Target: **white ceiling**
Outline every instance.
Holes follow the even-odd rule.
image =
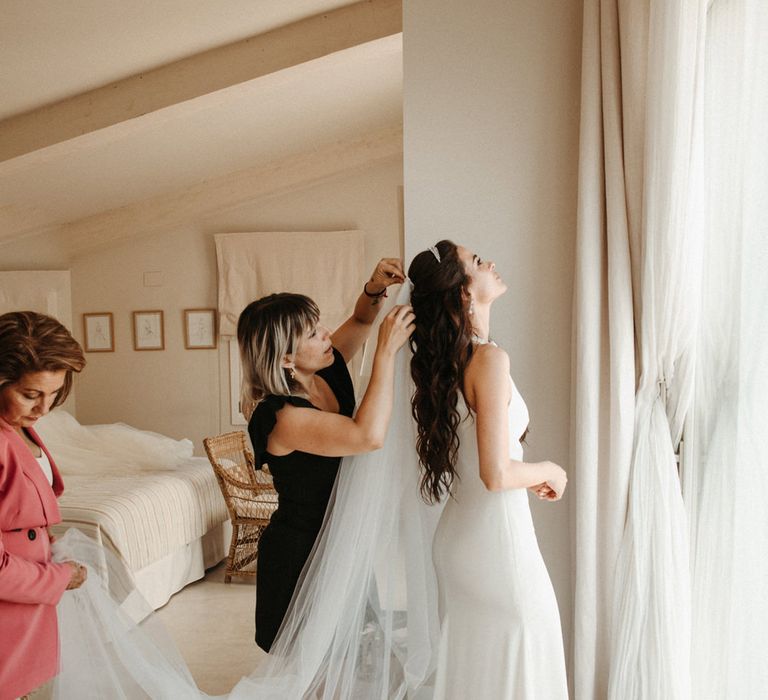
[[[98,210],[111,209],[164,192],[174,191],[230,172],[277,160],[322,144],[396,123],[401,117],[401,37],[390,37],[275,73],[243,85],[217,101],[204,101],[199,110],[171,119],[152,118],[130,130],[115,130],[114,137],[87,142],[44,159],[22,159],[20,166],[0,171],[0,197],[22,210],[35,210],[35,216],[28,219],[40,225],[49,225],[57,220],[70,221],[93,213],[93,203],[98,201]]]
[[[215,98],[198,100],[192,110],[165,110],[134,120],[130,129],[103,130],[98,139],[78,139],[45,152],[45,157],[29,156],[0,163],[0,238],[8,239],[185,188],[239,170],[248,169],[402,122],[402,35],[392,35],[282,70],[216,93]],[[6,116],[38,107],[162,65],[351,3],[338,0],[189,0],[67,0],[0,0],[0,92],[0,113]]]

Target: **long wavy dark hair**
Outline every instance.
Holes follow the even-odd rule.
[[[473,352],[472,329],[467,308],[467,288],[470,280],[458,255],[457,246],[449,240],[443,240],[436,244],[440,262],[430,249],[417,254],[409,268],[408,275],[414,285],[411,300],[415,315],[415,330],[409,340],[412,351],[411,374],[415,384],[415,392],[412,398],[412,414],[417,424],[417,450],[423,471],[420,486],[422,497],[433,504],[449,492],[456,474],[455,468],[459,446],[458,429],[462,417],[457,408],[459,393],[463,394],[464,374]]]

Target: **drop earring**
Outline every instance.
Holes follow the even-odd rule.
[[[474,301],[471,297],[470,299],[470,303],[468,309],[468,315],[470,316],[474,315]]]
[[[294,368],[289,368],[289,375],[291,379],[291,380],[295,380],[296,376],[296,373]]]

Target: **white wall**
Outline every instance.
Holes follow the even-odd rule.
[[[551,459],[569,469],[570,335],[572,268],[575,235],[581,3],[558,0],[476,0],[410,0],[404,3],[404,155],[406,259],[442,238],[450,238],[495,261],[510,290],[494,305],[491,334],[510,354],[513,375],[528,404],[532,420],[526,458],[532,461]],[[558,597],[566,640],[570,640],[571,605],[568,497],[558,504],[532,503],[538,536]]]

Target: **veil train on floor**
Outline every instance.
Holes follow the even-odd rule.
[[[419,494],[415,428],[410,409],[411,383],[409,371],[410,352],[406,347],[398,353],[395,369],[395,405],[385,444],[378,451],[343,459],[325,523],[270,654],[249,676],[242,679],[226,697],[230,700],[304,698],[381,700],[431,697],[430,677],[433,673],[439,639],[437,588],[431,555],[433,537],[441,507],[425,505]],[[170,699],[208,697],[198,689],[173,643],[130,584],[118,560],[83,535],[70,530],[55,546],[57,558],[74,558],[89,565],[89,580],[83,588],[68,592],[58,607],[63,669],[54,686],[54,698],[137,698]],[[411,284],[405,283],[394,303],[408,303]]]

